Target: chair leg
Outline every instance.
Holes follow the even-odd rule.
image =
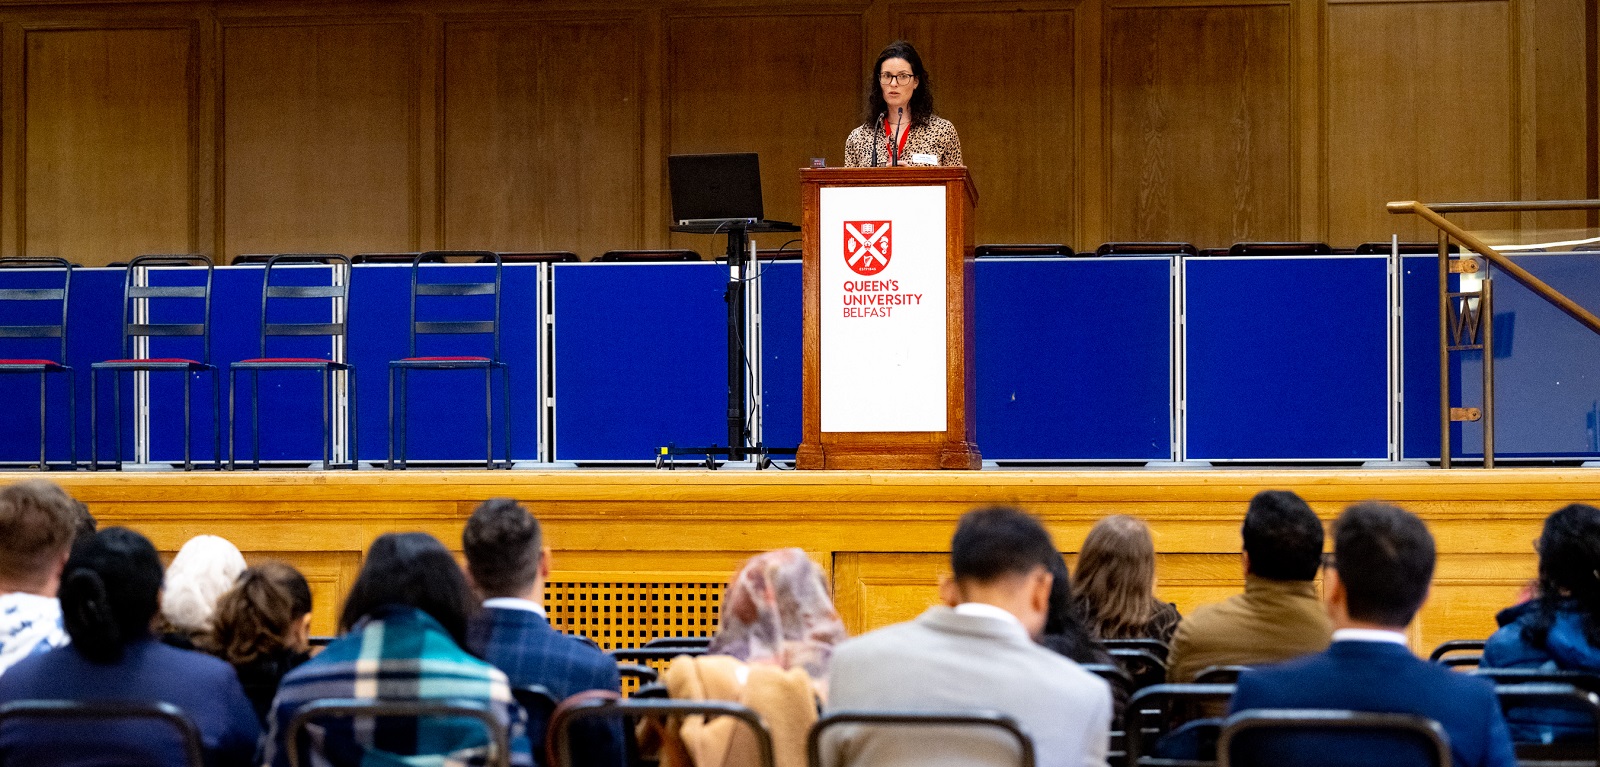
[[[48,465],[46,452],[47,436],[47,387],[46,383],[47,373],[41,370],[39,374],[40,429],[40,440],[39,471],[48,471]]]
[[[230,366],[228,374],[228,435],[227,439],[228,471],[236,471],[236,397],[237,371]]]
[[[333,374],[331,368],[322,367],[322,437],[321,442],[323,453],[322,469],[328,470],[332,457],[331,406],[331,378]]]
[[[69,409],[68,415],[69,423],[69,435],[68,439],[69,455],[71,462],[70,469],[76,471],[79,466],[77,450],[76,427],[76,400],[75,387],[76,381],[75,374],[69,370],[66,374]]]
[[[503,413],[505,437],[504,453],[505,457],[505,467],[508,471],[513,467],[512,452],[512,436],[513,432],[511,402],[509,366],[501,367],[502,377],[502,385]]]
[[[213,366],[211,370],[213,415],[213,470],[219,471],[223,469],[222,436],[221,381],[221,371],[219,367]]]
[[[252,392],[251,396],[252,410],[252,462],[251,469],[258,472],[261,468],[260,445],[260,430],[259,407],[260,400],[259,387],[259,370],[251,369],[251,376]]]
[[[114,449],[115,468],[120,471],[123,465],[123,446],[121,439],[122,412],[121,408],[120,371],[115,369],[112,374],[113,386],[114,420],[115,435],[114,440]]]
[[[394,419],[395,413],[395,375],[396,371],[395,367],[390,367],[388,373],[388,453],[385,468],[391,470],[395,470],[395,423]]]
[[[492,398],[492,377],[493,370],[492,366],[485,366],[484,371],[486,418],[486,469],[494,469],[493,433]]]
[[[347,457],[350,463],[350,470],[359,470],[360,457],[359,444],[359,420],[357,416],[357,403],[358,399],[356,371],[353,367],[345,368],[347,419]]]
[[[184,470],[190,472],[193,468],[191,452],[192,443],[191,420],[191,400],[192,376],[186,370],[184,373],[183,400],[184,448]]]
[[[399,443],[398,468],[403,471],[407,468],[408,442],[408,398],[409,368],[400,368],[399,403]]]
[[[97,392],[98,370],[92,367],[90,371],[91,379],[91,453],[90,470],[95,471],[99,470],[98,461],[98,440],[97,417],[98,403]]]

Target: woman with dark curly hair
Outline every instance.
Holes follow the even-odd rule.
[[[1536,545],[1540,557],[1536,597],[1502,611],[1496,618],[1501,628],[1487,641],[1480,666],[1486,668],[1560,670],[1600,673],[1600,509],[1582,504],[1571,504],[1549,515]],[[1587,718],[1562,710],[1512,709],[1508,717],[1515,741],[1551,741],[1595,737]]]
[[[907,166],[958,166],[964,164],[958,135],[950,122],[934,114],[932,83],[919,55],[909,41],[892,42],[879,54],[866,85],[867,105],[863,122],[849,134],[846,144],[846,167]]]

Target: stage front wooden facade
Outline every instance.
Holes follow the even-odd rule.
[[[191,536],[207,533],[228,537],[253,561],[277,557],[298,565],[314,584],[314,633],[333,633],[341,599],[359,571],[364,550],[377,535],[393,531],[427,530],[458,551],[463,523],[477,502],[496,495],[520,498],[543,520],[556,567],[547,602],[558,628],[588,634],[607,647],[635,646],[655,636],[706,635],[715,629],[716,610],[725,582],[747,556],[770,548],[800,546],[830,573],[836,602],[852,634],[912,617],[935,601],[935,582],[948,566],[948,541],[960,513],[985,504],[1014,504],[1038,514],[1070,555],[1095,521],[1108,514],[1135,514],[1152,524],[1158,551],[1158,592],[1185,612],[1237,592],[1242,585],[1239,527],[1248,499],[1261,488],[1295,489],[1328,521],[1349,503],[1378,498],[1400,504],[1423,516],[1438,540],[1440,555],[1431,599],[1413,628],[1413,648],[1424,651],[1449,638],[1483,638],[1495,629],[1494,612],[1516,600],[1537,569],[1531,545],[1546,515],[1564,504],[1600,501],[1600,475],[1588,470],[1504,469],[1496,470],[1169,471],[1145,470],[1034,472],[843,472],[569,471],[537,472],[117,473],[50,475],[90,506],[103,525],[128,525],[146,533],[168,557]],[[0,483],[37,476],[8,473]]]

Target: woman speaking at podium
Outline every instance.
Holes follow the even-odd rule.
[[[927,74],[920,57],[909,42],[897,41],[887,46],[878,56],[868,86],[868,107],[866,120],[849,134],[846,144],[846,167],[917,166],[958,166],[963,164],[959,139],[953,124],[933,114],[933,98]]]

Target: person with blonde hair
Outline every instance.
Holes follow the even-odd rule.
[[[1091,528],[1078,555],[1072,587],[1087,628],[1099,640],[1149,638],[1169,643],[1181,617],[1175,605],[1155,598],[1155,550],[1149,527],[1142,521],[1131,516],[1115,515],[1103,518]]]
[[[221,596],[231,588],[246,568],[245,560],[237,547],[226,539],[212,535],[201,535],[188,539],[165,571],[165,586],[161,599],[161,615],[165,625],[164,642],[187,649],[195,649],[197,640],[211,630],[211,619]]]
[[[283,562],[269,561],[244,570],[235,585],[218,600],[212,620],[212,629],[198,643],[202,649],[228,662],[236,671],[245,692],[263,726],[283,676],[309,658],[312,597],[307,581],[297,569]]]
[[[67,644],[69,640],[62,623],[62,615],[57,596],[62,570],[76,535],[79,505],[58,486],[45,480],[29,480],[5,487],[0,493],[0,674],[26,658]]]

